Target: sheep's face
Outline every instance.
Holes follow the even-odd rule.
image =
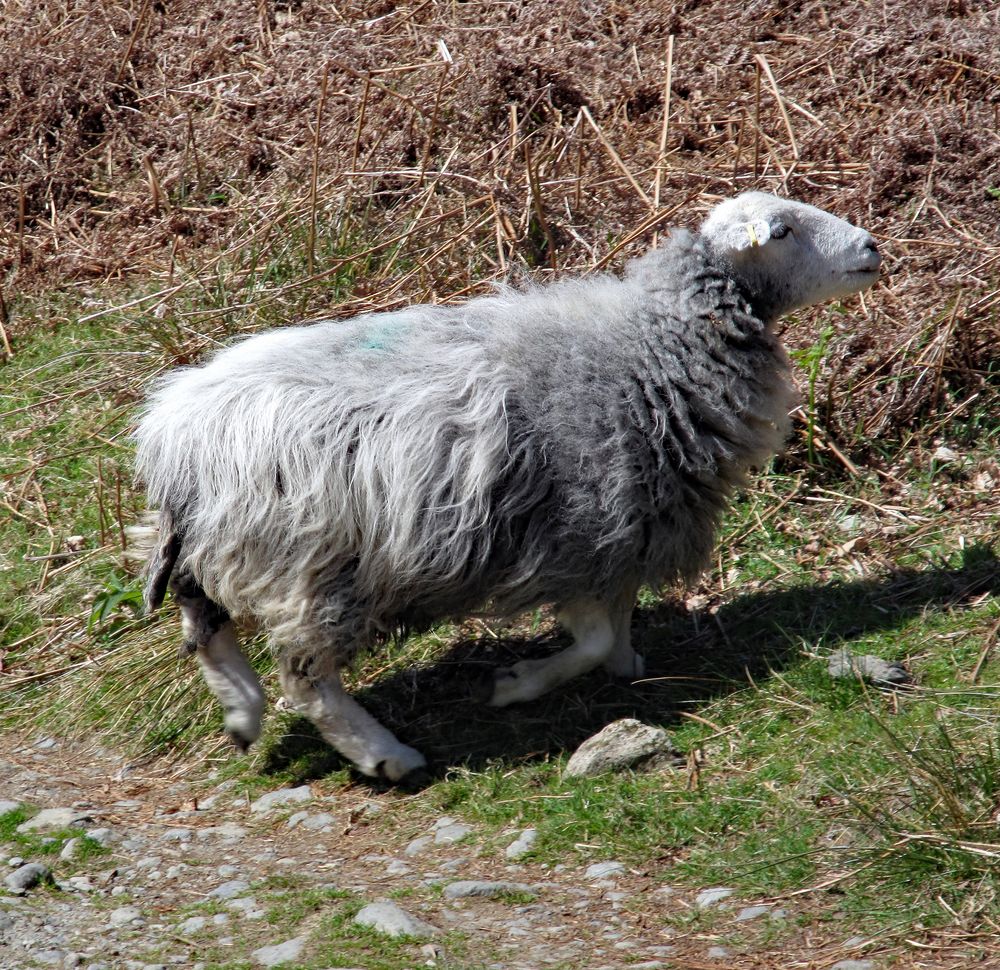
[[[764,193],[749,192],[720,204],[709,214],[700,232],[743,286],[758,310],[768,320],[797,308],[854,294],[872,285],[878,275],[881,259],[874,240],[869,233],[821,209]]]

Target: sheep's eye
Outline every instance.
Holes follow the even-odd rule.
[[[780,239],[785,237],[791,232],[791,228],[785,224],[780,223],[772,227],[770,232],[771,238]]]

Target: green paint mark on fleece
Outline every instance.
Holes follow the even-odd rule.
[[[379,351],[392,349],[393,345],[403,334],[409,328],[397,323],[381,323],[371,328],[367,333],[360,344],[360,348]]]

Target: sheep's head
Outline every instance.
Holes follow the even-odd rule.
[[[819,208],[759,192],[748,192],[716,205],[699,230],[713,251],[741,285],[762,318],[770,320],[797,308],[853,294],[873,285],[882,262],[872,235]]]

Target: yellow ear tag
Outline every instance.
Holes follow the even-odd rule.
[[[755,231],[753,223],[746,223],[745,227],[749,237],[752,249],[760,246],[759,240]]]

